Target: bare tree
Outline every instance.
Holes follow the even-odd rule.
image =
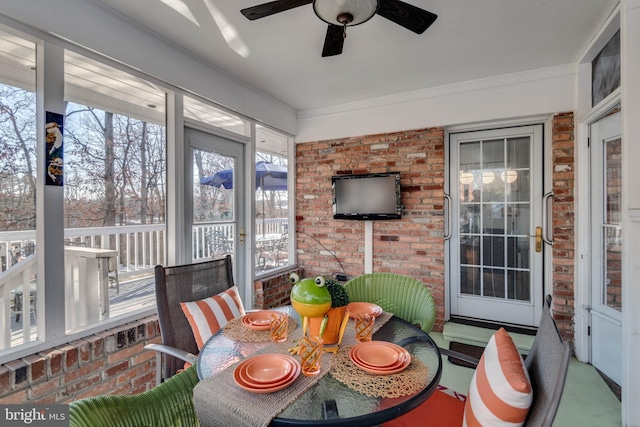
[[[0,193],[0,229],[7,230],[14,230],[35,229],[36,178],[35,173],[35,156],[36,140],[35,117],[35,94],[18,88],[0,84],[0,178],[3,182],[2,189]]]

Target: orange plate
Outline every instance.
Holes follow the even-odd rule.
[[[377,317],[384,312],[381,307],[377,305],[372,303],[362,302],[352,302],[347,305],[347,310],[351,318],[354,318],[354,313],[367,313],[375,317]]]
[[[386,370],[376,369],[363,365],[362,365],[355,361],[354,362],[355,365],[362,370],[368,373],[376,375],[387,375],[396,374],[402,371],[408,367],[411,361],[408,358],[405,363],[395,369],[388,369]]]
[[[373,367],[382,368],[395,365],[398,360],[401,353],[394,348],[374,342],[376,344],[372,346],[364,346],[354,347],[354,353],[357,357],[368,365]]]
[[[372,341],[358,344],[351,349],[350,354],[350,358],[358,367],[366,372],[379,375],[386,375],[398,373],[405,369],[411,363],[411,356],[407,350],[395,344],[381,341]]]
[[[359,364],[359,365],[368,367],[372,369],[381,370],[391,370],[396,369],[401,366],[406,362],[407,356],[403,353],[396,353],[393,362],[391,362],[392,355],[389,354],[383,358],[377,358],[373,359],[370,357],[361,358],[357,350],[353,351],[353,349],[350,353],[350,357],[354,362]],[[389,359],[390,363],[386,364],[382,364],[382,360]]]
[[[243,325],[251,329],[258,330],[269,330],[270,326],[270,315],[277,312],[270,310],[260,310],[262,311],[252,312],[245,315],[241,318]]]
[[[257,383],[252,380],[247,376],[246,369],[247,365],[239,366],[238,369],[238,376],[242,382],[244,386],[254,389],[272,389],[279,386],[291,383],[298,375],[300,372],[300,368],[295,363],[291,362],[292,364],[292,368],[288,375],[282,379],[271,383]]]
[[[255,393],[271,393],[283,389],[292,383],[299,375],[301,371],[300,365],[296,360],[285,355],[276,355],[280,357],[289,358],[291,363],[293,363],[294,367],[290,374],[279,382],[268,384],[260,384],[252,383],[243,373],[246,369],[246,363],[251,359],[241,362],[234,371],[234,381],[242,388],[247,391]]]
[[[405,363],[406,359],[411,357],[410,353],[405,349],[395,344],[383,341],[372,341],[359,343],[350,349],[350,356],[358,361],[362,365],[366,365],[375,369],[393,369]]]
[[[278,382],[287,377],[293,369],[294,365],[288,359],[268,354],[254,357],[248,360],[245,366],[245,371],[247,375],[253,383],[273,383]]]
[[[294,366],[290,373],[286,377],[279,381],[271,383],[255,383],[247,376],[246,371],[246,366],[243,366],[239,371],[237,375],[241,382],[242,382],[243,388],[251,388],[253,392],[253,390],[271,389],[285,385],[289,384],[297,377],[297,373],[298,369]]]
[[[359,366],[368,368],[372,370],[381,371],[386,371],[395,370],[401,367],[405,364],[407,360],[407,356],[403,354],[398,355],[398,360],[391,365],[385,366],[374,366],[367,364],[364,360],[360,359],[356,352],[351,351],[349,355],[352,361]]]

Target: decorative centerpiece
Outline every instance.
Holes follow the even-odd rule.
[[[322,317],[326,311],[331,308],[331,295],[325,286],[325,279],[321,275],[313,279],[312,278],[300,279],[297,273],[290,274],[290,280],[294,285],[291,291],[290,298],[292,306],[296,312],[300,315],[303,320],[303,328],[306,332],[306,327],[307,319],[313,317]]]
[[[294,273],[290,278],[294,286],[291,292],[291,302],[293,307],[303,319],[303,331],[311,335],[320,336],[326,346],[338,345],[341,341],[348,319],[348,314],[346,310],[349,300],[346,290],[343,285],[335,281],[319,276],[313,279],[308,278],[300,280],[298,275]]]
[[[311,334],[318,332],[321,335],[326,346],[338,345],[341,341],[343,333],[349,318],[347,311],[347,307],[349,300],[346,290],[343,285],[331,279],[325,279],[325,286],[330,293],[332,302],[331,307],[321,318],[316,317],[309,319],[309,326]]]

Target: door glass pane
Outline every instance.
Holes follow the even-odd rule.
[[[525,269],[529,268],[530,263],[529,259],[530,251],[530,239],[527,237],[509,237],[507,240],[507,259],[508,267]]]
[[[493,234],[504,233],[504,225],[505,221],[504,214],[504,204],[493,203],[491,204],[482,204],[482,227],[485,233],[489,233]]]
[[[460,244],[460,258],[462,266],[460,270],[461,274],[460,280],[462,293],[476,295],[480,295],[480,268],[478,267],[480,264],[480,237],[466,234]],[[475,229],[474,233],[477,233],[479,230],[473,226],[471,226]]]
[[[503,172],[506,176],[507,181],[506,188],[507,201],[519,202],[522,201],[528,201],[530,197],[530,170],[518,169],[520,170],[508,170]]]
[[[482,172],[482,179],[483,185],[482,196],[484,202],[501,202],[505,200],[505,183],[499,178],[499,174],[496,173],[496,171],[488,171],[486,170]]]
[[[228,254],[234,254],[235,214],[234,193],[233,189],[234,159],[216,153],[193,149],[193,255],[193,259],[212,258],[219,258]]]
[[[604,251],[605,261],[603,265],[604,271],[603,277],[605,278],[605,292],[603,304],[616,310],[621,311],[622,299],[622,256],[621,233],[621,228],[617,227],[605,227],[604,246]]]
[[[605,142],[605,190],[606,194],[605,207],[605,223],[621,225],[622,201],[622,179],[621,138]]]
[[[504,237],[490,236],[485,235],[483,238],[482,259],[483,265],[488,266],[494,266],[503,267],[505,264]]]
[[[462,266],[460,270],[461,274],[460,280],[461,286],[461,293],[465,294],[474,295],[481,295],[480,284],[480,267]]]
[[[527,235],[530,228],[530,207],[528,203],[523,204],[507,204],[507,228],[509,234]]]
[[[516,138],[511,138],[507,139],[507,168],[512,169],[528,169],[530,162],[529,137],[520,137]]]
[[[530,276],[528,271],[509,271],[508,276],[508,288],[507,290],[508,294],[507,298],[515,300],[528,301],[530,300]]]
[[[460,213],[459,217],[460,247],[460,293],[495,298],[516,299],[530,301],[530,243],[529,232],[531,224],[530,194],[530,136],[460,143],[459,187]]]
[[[460,233],[478,233],[480,229],[480,214],[479,216],[480,204],[465,203],[460,205]]]
[[[288,147],[291,142],[290,138],[281,133],[259,125],[256,128],[257,149],[255,161],[256,174],[255,197],[256,214],[255,235],[255,260],[256,274],[261,274],[273,269],[293,264],[293,252],[290,247],[289,228],[289,194],[288,189],[289,163],[287,157]]]
[[[621,312],[622,299],[621,289],[622,279],[621,260],[622,256],[621,227],[622,198],[621,165],[621,139],[617,138],[604,143],[605,178],[605,196],[604,205],[605,209],[604,240],[604,249],[603,276],[605,280],[605,292],[603,304]]]
[[[482,286],[483,292],[483,296],[498,298],[505,298],[505,270],[503,269],[483,268]]]
[[[480,148],[481,146],[479,141],[472,142],[467,142],[460,145],[460,160],[461,172],[472,171],[480,168]]]
[[[496,168],[504,167],[505,146],[505,142],[502,138],[497,140],[482,141],[482,166],[484,170],[492,170]]]

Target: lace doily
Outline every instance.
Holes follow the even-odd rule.
[[[228,322],[223,328],[222,332],[231,340],[245,342],[264,342],[271,341],[269,330],[255,330],[245,327],[240,318],[236,318]],[[290,316],[288,316],[288,331],[290,335],[297,327],[297,322]]]
[[[406,369],[399,373],[390,375],[375,375],[367,373],[359,368],[350,360],[349,353],[350,347],[341,348],[332,358],[330,374],[338,380],[350,388],[356,391],[371,397],[395,398],[416,393],[420,391],[426,387],[427,383],[428,368],[420,361],[414,358]]]

